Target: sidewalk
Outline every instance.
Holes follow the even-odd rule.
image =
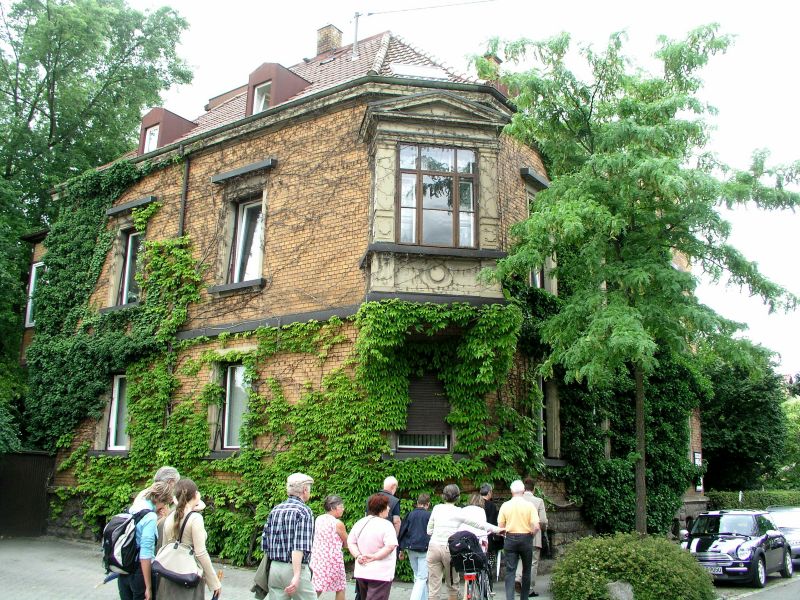
[[[16,600],[115,600],[119,597],[114,582],[102,586],[104,575],[99,544],[48,537],[34,538],[0,538],[0,592],[4,597]],[[254,569],[237,568],[214,561],[215,566],[222,569],[224,574],[222,600],[254,600],[254,595],[250,591]],[[404,582],[395,582],[392,587],[390,600],[408,600],[412,585]],[[537,578],[536,590],[542,599],[552,600],[549,590],[550,575],[543,575]],[[496,586],[495,600],[505,600],[502,586]],[[346,598],[350,600],[354,597],[354,584],[349,582]],[[321,600],[333,600],[334,593],[321,595]]]

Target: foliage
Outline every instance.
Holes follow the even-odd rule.
[[[112,374],[124,372],[128,365],[158,349],[186,317],[185,305],[197,298],[200,278],[190,254],[188,240],[181,238],[159,242],[147,242],[143,258],[142,278],[149,296],[137,307],[101,314],[88,304],[116,232],[107,228],[105,211],[122,191],[158,165],[135,166],[127,162],[120,162],[102,171],[90,171],[66,184],[60,192],[64,209],[47,236],[46,275],[37,292],[37,333],[27,352],[30,389],[26,399],[26,426],[29,444],[52,450],[62,436],[68,436],[84,417],[100,417],[105,403],[104,397]]]
[[[666,598],[677,600],[712,600],[717,597],[710,577],[694,558],[674,544],[662,538],[627,534],[584,538],[570,545],[565,554],[556,564],[552,572],[551,587],[555,600],[607,600],[611,598],[606,587],[608,583],[619,581],[631,583],[636,600],[659,600]]]
[[[562,448],[570,460],[563,473],[569,494],[582,502],[584,515],[600,533],[633,531],[635,506],[634,477],[635,446],[633,416],[632,386],[628,378],[619,378],[610,390],[590,390],[575,384],[562,387],[560,394],[562,405]],[[650,458],[647,471],[648,503],[648,531],[664,533],[670,529],[674,515],[681,506],[683,493],[700,474],[686,456],[686,445],[689,434],[688,424],[691,413],[711,393],[708,384],[685,359],[675,356],[659,356],[659,369],[647,382],[647,452]],[[611,452],[609,458],[604,457],[606,440],[610,440]],[[607,417],[609,421],[608,431],[603,429],[602,422]]]
[[[796,373],[794,376],[790,377],[790,381],[788,385],[788,392],[790,396],[800,396],[800,373]]]
[[[770,506],[800,506],[800,490],[777,490],[742,490],[742,501],[739,503],[739,491],[725,491],[711,490],[706,492],[709,501],[708,510],[735,509],[740,508],[744,509],[763,510]]]
[[[784,463],[784,449],[787,438],[787,425],[782,405],[787,400],[782,377],[774,371],[766,352],[757,353],[754,347],[755,363],[748,364],[724,359],[712,354],[704,357],[702,368],[706,377],[712,382],[714,394],[703,402],[701,413],[703,436],[703,452],[707,467],[705,478],[706,487],[719,490],[737,490],[756,489],[773,478]]]
[[[797,182],[800,162],[790,167],[766,168],[767,153],[758,151],[748,172],[724,166],[704,150],[710,131],[704,117],[711,109],[700,100],[700,72],[714,55],[726,51],[731,38],[719,35],[715,25],[692,30],[683,41],[662,40],[656,57],[663,64],[663,74],[654,76],[633,68],[623,53],[624,34],[613,34],[603,52],[585,46],[578,50],[589,79],[585,82],[568,67],[570,40],[567,33],[546,41],[521,40],[504,45],[507,66],[530,56],[536,65],[529,71],[503,74],[501,80],[509,89],[518,110],[508,131],[526,142],[535,142],[550,161],[551,187],[537,194],[528,219],[511,228],[516,242],[508,258],[499,262],[498,278],[514,273],[522,277],[555,255],[559,263],[553,274],[570,286],[561,310],[544,323],[541,334],[551,350],[540,371],[550,377],[556,365],[562,365],[565,381],[586,381],[591,388],[607,388],[619,377],[632,377],[639,383],[656,372],[658,350],[686,353],[699,338],[728,338],[736,326],[696,300],[696,279],[690,272],[674,267],[672,259],[687,259],[717,280],[727,270],[733,283],[747,287],[773,310],[794,307],[798,298],[760,274],[757,268],[726,241],[731,228],[714,209],[720,201],[730,206],[750,201],[765,209],[798,205],[800,194],[788,190],[785,184]],[[637,432],[637,529],[643,531],[646,501],[644,486],[644,430]],[[478,63],[489,80],[498,77],[495,64],[483,59]],[[639,428],[643,420],[642,385],[636,397]],[[497,53],[500,45],[496,40],[489,52]],[[573,251],[562,260],[567,248]]]
[[[351,358],[342,366],[325,371],[320,387],[309,384],[297,402],[289,402],[280,382],[265,374],[264,368],[276,354],[309,356],[323,365],[333,349],[351,344],[341,321],[299,323],[279,328],[264,328],[234,337],[247,340],[250,349],[205,350],[195,359],[180,358],[188,347],[163,348],[127,366],[131,448],[127,457],[89,456],[87,446],[79,447],[61,468],[74,469],[83,502],[85,522],[96,528],[129,501],[130,496],[160,464],[170,464],[199,483],[209,506],[205,515],[211,551],[237,563],[252,562],[258,533],[271,507],[284,499],[286,475],[296,471],[306,472],[316,480],[311,507],[317,513],[326,494],[339,493],[351,509],[347,518],[354,523],[367,496],[377,490],[386,475],[393,474],[401,481],[407,510],[418,493],[442,487],[446,481],[510,480],[522,470],[538,468],[533,422],[499,399],[488,408],[484,398],[503,385],[516,345],[521,316],[516,305],[475,307],[464,304],[440,305],[388,301],[364,304],[354,321],[359,330]],[[451,454],[399,461],[387,460],[388,446],[385,432],[404,429],[410,374],[433,368],[442,379],[452,405],[450,419],[457,441],[456,452],[469,455],[460,461]],[[243,363],[251,388],[241,436],[242,449],[224,458],[209,458],[208,407],[222,404],[224,393],[218,382],[211,382],[198,392],[176,393],[180,376],[195,376],[201,369],[231,363]],[[149,277],[142,277],[145,305],[154,298]],[[230,342],[228,337],[217,342],[223,347]],[[185,279],[181,287],[193,288]]]
[[[770,481],[770,487],[789,488],[800,490],[800,397],[794,396],[782,404],[787,433],[783,461],[776,477]]]
[[[0,6],[3,25],[0,29],[0,146],[0,290],[0,396],[16,422],[9,428],[0,424],[0,435],[16,437],[24,392],[24,374],[18,366],[28,272],[30,265],[30,246],[19,236],[52,223],[63,206],[50,192],[62,181],[117,158],[135,142],[143,109],[160,104],[160,92],[177,83],[187,83],[192,76],[175,52],[181,34],[188,24],[171,9],[164,7],[146,15],[127,6],[123,0],[22,0]]]

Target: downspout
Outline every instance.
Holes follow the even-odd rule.
[[[184,158],[184,164],[183,181],[180,205],[178,232],[178,237],[182,237],[184,235],[186,212],[186,205],[188,193],[188,181],[190,165],[190,156],[186,155]],[[183,145],[180,148],[180,154],[183,155]]]

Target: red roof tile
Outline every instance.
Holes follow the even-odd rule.
[[[463,83],[479,83],[479,81],[457,73],[434,58],[387,31],[359,41],[356,45],[357,52],[354,59],[352,44],[324,53],[288,68],[311,84],[291,99],[300,98],[367,75],[376,75],[417,79],[431,79]],[[188,138],[244,118],[246,107],[246,93],[240,93],[194,119],[198,126],[181,139]],[[400,65],[411,66],[405,70]]]

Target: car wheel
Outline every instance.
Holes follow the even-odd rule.
[[[784,560],[783,567],[780,572],[781,576],[784,578],[792,578],[794,570],[791,553],[792,552],[788,551],[784,553]]]
[[[752,582],[754,586],[761,588],[765,587],[767,579],[767,575],[766,571],[765,560],[763,556],[760,556],[754,566],[754,570],[753,575]]]

